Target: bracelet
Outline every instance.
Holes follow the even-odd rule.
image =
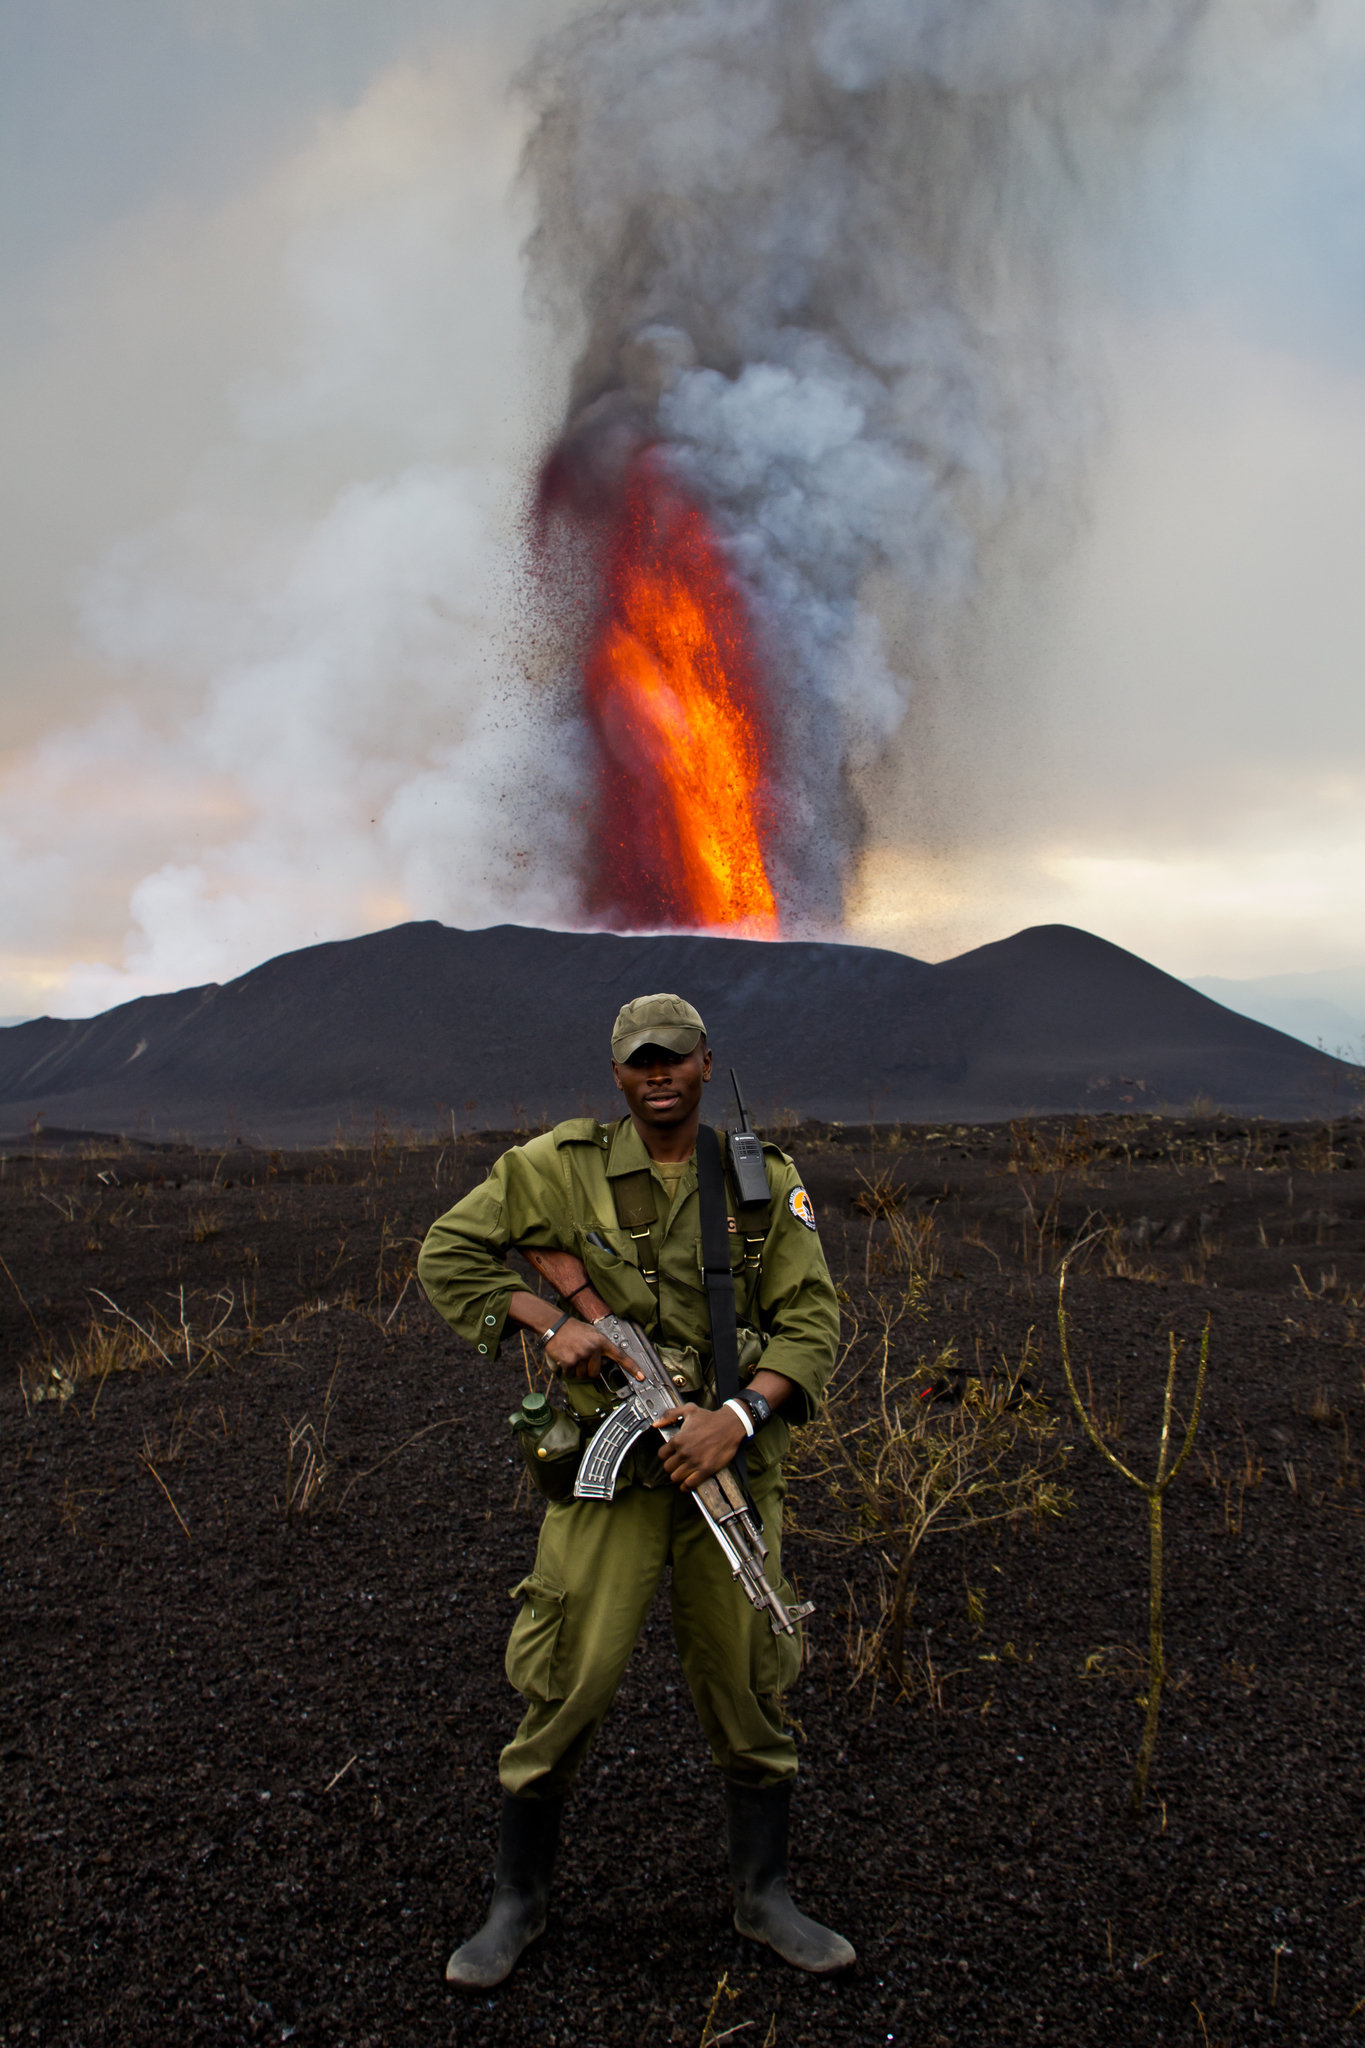
[[[743,1424],[747,1438],[752,1438],[755,1433],[755,1424],[746,1404],[740,1398],[730,1398],[723,1405],[737,1415]]]
[[[566,1323],[572,1319],[570,1313],[566,1312],[546,1330],[540,1334],[539,1340],[544,1350],[553,1338]]]

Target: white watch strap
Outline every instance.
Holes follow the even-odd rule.
[[[742,1421],[748,1438],[752,1438],[755,1433],[755,1424],[746,1404],[736,1397],[727,1400],[723,1405],[735,1413]]]

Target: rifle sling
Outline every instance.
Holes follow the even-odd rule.
[[[697,1131],[696,1152],[703,1274],[707,1294],[718,1407],[739,1393],[737,1322],[730,1248],[730,1229],[720,1142],[714,1130],[703,1124]],[[731,1463],[747,1493],[747,1438],[735,1452]]]

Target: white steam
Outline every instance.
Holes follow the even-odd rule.
[[[575,755],[525,678],[516,639],[516,518],[524,487],[528,402],[516,224],[507,207],[522,132],[495,71],[466,59],[386,72],[356,109],[325,121],[312,145],[196,229],[154,218],[123,242],[117,302],[102,297],[108,262],[74,299],[72,326],[59,336],[69,387],[111,376],[109,335],[120,318],[134,323],[128,350],[155,363],[160,318],[177,282],[207,297],[205,328],[254,299],[259,317],[229,390],[191,396],[175,387],[185,361],[166,364],[164,405],[139,415],[152,446],[202,409],[226,429],[193,447],[181,509],[116,543],[78,582],[75,598],[106,703],[87,723],[56,725],[16,758],[3,782],[1,949],[9,975],[0,1008],[84,1013],[147,991],[227,978],[286,948],[426,915],[474,926],[509,917],[550,924],[571,921],[578,806],[567,786]],[[121,932],[120,965],[100,957]]]
[[[494,600],[505,575],[488,480],[467,471],[427,465],[384,482],[352,486],[282,559],[278,547],[239,569],[231,591],[191,589],[183,561],[174,576],[146,562],[146,544],[124,547],[89,584],[85,608],[92,633],[119,668],[160,667],[203,679],[202,710],[179,737],[180,769],[199,785],[193,812],[207,848],[198,858],[171,859],[137,884],[130,901],[135,925],[123,973],[148,986],[214,979],[226,961],[254,960],[298,942],[455,907],[462,921],[480,925],[514,908],[554,922],[573,908],[561,882],[566,847],[531,824],[515,795],[539,739],[526,697],[504,678]],[[87,967],[72,994],[114,1001],[124,975]]]
[[[1136,142],[1185,71],[1202,0],[675,0],[613,0],[550,42],[525,80],[540,115],[527,157],[540,212],[531,250],[546,299],[576,316],[583,336],[568,432],[586,460],[628,418],[662,438],[719,523],[759,619],[786,731],[786,814],[781,881],[786,916],[836,923],[861,833],[857,775],[883,751],[903,718],[917,670],[938,660],[979,583],[985,548],[1073,473],[1095,419],[1074,334],[1076,265]],[[867,586],[888,571],[900,596],[893,654]]]

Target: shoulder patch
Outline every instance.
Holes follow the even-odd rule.
[[[793,1216],[813,1232],[816,1228],[815,1215],[811,1199],[802,1185],[791,1190],[788,1199],[788,1206]]]

